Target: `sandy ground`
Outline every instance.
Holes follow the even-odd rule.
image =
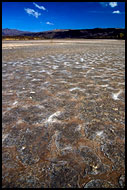
[[[58,43],[61,44],[65,43],[63,44],[70,43],[92,43],[96,44],[96,42],[99,43],[108,43],[116,41],[119,41],[117,40],[104,40],[106,39],[102,40],[95,39],[93,40],[86,39],[84,40],[37,40],[19,41],[20,40],[12,41],[13,40],[2,41],[2,48],[5,49],[9,49],[18,47],[29,46],[34,46],[43,45],[45,43],[50,43],[48,44],[52,43],[54,44]]]
[[[3,45],[10,45],[13,49],[3,49],[2,52],[2,187],[5,188],[65,188],[82,188],[122,188],[125,184],[125,41],[115,40],[85,40],[69,41],[60,40],[51,42],[47,41],[21,41],[3,42]]]

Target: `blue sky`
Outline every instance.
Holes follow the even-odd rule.
[[[125,2],[2,2],[2,28],[6,28],[17,29],[25,31],[31,31],[35,32],[51,30],[56,29],[80,29],[103,28],[125,28]]]

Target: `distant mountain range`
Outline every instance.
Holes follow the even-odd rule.
[[[3,39],[8,37],[21,39],[23,38],[27,38],[52,39],[62,39],[66,38],[71,39],[99,39],[125,39],[125,29],[115,28],[103,28],[85,29],[59,29],[47,31],[41,32],[32,32],[22,31],[14,29],[10,29],[6,28],[7,29],[2,29],[2,35]]]

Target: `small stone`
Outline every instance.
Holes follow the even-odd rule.
[[[121,175],[119,179],[119,184],[121,188],[124,188],[125,186],[125,175]]]
[[[22,147],[22,150],[26,149],[24,148],[26,147]]]
[[[113,110],[118,111],[118,108],[113,108]]]
[[[80,62],[83,62],[85,60],[82,58],[80,58]]]

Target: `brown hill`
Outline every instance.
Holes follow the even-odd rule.
[[[65,38],[74,39],[125,39],[125,29],[113,28],[97,28],[93,29],[59,29],[47,31],[41,32],[28,32],[11,29],[3,29],[2,32],[3,39],[7,37],[13,36],[14,38],[18,38],[20,39],[25,38],[32,39],[30,38],[48,39],[67,39]]]

